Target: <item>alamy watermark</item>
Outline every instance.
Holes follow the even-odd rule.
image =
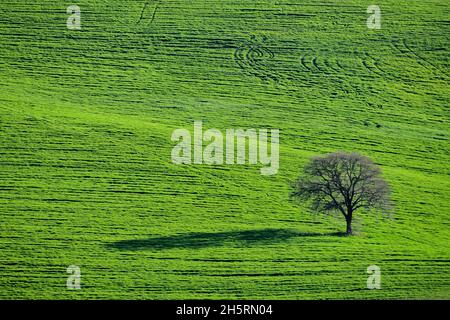
[[[367,9],[367,13],[372,15],[368,16],[367,23],[367,28],[372,29],[381,29],[381,10],[379,6],[377,5],[369,5]]]
[[[67,20],[67,28],[70,30],[81,30],[81,10],[79,6],[75,5],[70,5],[72,6],[67,7],[67,14],[71,14]]]
[[[367,272],[369,275],[367,279],[367,288],[370,289],[381,289],[381,268],[376,265],[371,265],[367,268]]]
[[[67,289],[72,290],[77,290],[81,289],[81,270],[79,266],[74,265],[70,265],[67,269],[67,273],[69,273],[70,274],[66,282]]]
[[[71,5],[67,7],[67,14],[71,15],[67,18],[67,28],[70,30],[81,30],[81,8],[77,5]],[[367,28],[372,29],[381,29],[381,8],[377,5],[368,5],[366,12],[370,15],[367,20],[366,25],[367,23]]]
[[[277,173],[279,168],[279,129],[226,129],[225,134],[217,129],[209,129],[203,132],[203,125],[202,121],[194,121],[194,125],[193,138],[190,131],[186,129],[177,129],[172,132],[171,140],[178,143],[172,150],[171,157],[174,164],[213,164],[242,165],[247,163],[251,165],[261,164],[265,167],[260,168],[261,175],[273,175]],[[270,153],[269,150],[269,131],[270,133]],[[205,147],[204,142],[208,143]]]

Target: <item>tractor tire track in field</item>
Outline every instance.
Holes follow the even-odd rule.
[[[300,65],[303,70],[307,72],[311,72],[317,74],[350,76],[358,75],[362,76],[375,75],[385,77],[389,77],[389,74],[380,67],[380,62],[367,52],[357,49],[354,50],[352,59],[356,62],[352,66],[346,65],[339,58],[328,53],[320,53],[312,52],[309,48],[300,58]]]
[[[308,53],[304,53],[306,54],[302,54],[300,58],[301,67],[307,71],[310,72],[312,71],[311,64],[308,64],[307,61],[311,61],[312,60],[308,59]]]
[[[397,51],[402,54],[415,58],[420,65],[426,69],[433,71],[437,71],[441,76],[450,77],[446,72],[436,65],[423,57],[418,53],[416,49],[413,49],[411,45],[407,41],[406,39],[394,38],[391,42],[391,46]],[[414,46],[417,48],[419,45]]]
[[[317,61],[317,56],[316,56],[312,59],[312,63],[315,68],[320,72],[326,73],[326,72],[322,70],[319,66],[318,59]]]
[[[136,24],[138,25],[142,23],[141,22],[148,20],[150,20],[147,25],[151,25],[155,19],[156,13],[160,4],[160,1],[157,1],[152,4],[150,3],[152,2],[146,2],[144,5],[139,18]],[[150,16],[150,19],[146,18],[146,13],[151,13],[147,16]]]
[[[361,52],[361,62],[365,69],[370,73],[381,77],[388,78],[388,74],[382,69],[379,66],[379,61],[376,59],[366,51],[362,51],[364,52]]]
[[[329,65],[326,61],[324,66],[320,66],[319,57],[321,62],[322,61],[321,57],[315,52],[314,53],[311,49],[307,49],[305,54],[301,54],[300,61],[301,68],[307,70],[305,71],[318,74],[322,73],[327,74],[330,72],[327,70]]]
[[[345,71],[339,63],[338,64],[339,60],[334,60],[330,59],[329,55],[324,55],[318,54],[320,55],[314,55],[311,60],[311,64],[314,68],[311,70],[316,70],[320,73],[328,75],[336,75],[345,74]]]
[[[252,37],[252,42],[247,42],[238,47],[234,52],[234,59],[239,68],[244,71],[248,75],[257,77],[263,81],[268,82],[272,81],[278,84],[280,81],[279,77],[275,75],[275,70],[271,70],[266,64],[274,59],[275,55],[270,49],[263,45],[255,41],[255,37]]]
[[[331,59],[325,59],[324,63],[327,68],[333,70],[335,74],[336,73],[341,73],[343,68],[342,67],[338,60],[336,58],[332,63]]]

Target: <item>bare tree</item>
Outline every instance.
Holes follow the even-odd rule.
[[[381,176],[381,170],[368,157],[355,153],[336,152],[321,156],[312,158],[310,162],[304,167],[304,174],[299,177],[292,185],[293,191],[290,196],[295,199],[310,203],[313,211],[320,212],[324,211],[329,212],[336,211],[342,213],[345,218],[347,227],[346,234],[348,235],[352,234],[352,220],[354,213],[359,209],[374,210],[387,210],[390,206],[389,198],[390,194],[390,190],[388,185]]]

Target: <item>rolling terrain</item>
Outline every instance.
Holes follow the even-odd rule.
[[[74,3],[62,1],[1,0],[0,11],[0,299],[450,299],[450,243],[449,52],[449,3],[442,0],[418,1],[379,0],[383,26],[378,30],[366,28],[367,7],[375,3],[357,0],[344,1],[166,0],[134,1],[78,0]],[[289,201],[289,182],[295,179],[311,156],[339,150],[358,151],[376,161],[391,187],[395,210],[388,216],[357,212],[354,225],[357,236],[340,236],[346,225],[341,217],[312,215],[306,207]],[[193,131],[194,120],[202,120],[204,128],[280,128],[280,168],[276,176],[262,176],[257,165],[176,165],[171,162],[172,132],[179,127]],[[75,4],[81,8],[81,30],[68,30],[66,7]],[[81,267],[81,290],[66,289],[68,265]],[[381,267],[381,290],[367,290],[367,266]]]

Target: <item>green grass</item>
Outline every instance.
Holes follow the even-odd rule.
[[[449,5],[445,0],[421,1],[378,1],[382,11],[382,30],[369,30],[366,25],[368,1],[327,1],[183,0],[157,1],[80,0],[82,31],[66,29],[66,7],[71,4],[63,1],[2,0],[0,12],[0,299],[176,299],[180,298],[271,299],[450,299],[449,105]],[[390,219],[357,212],[355,226],[358,236],[344,237],[335,234],[346,229],[340,217],[310,215],[306,208],[289,202],[289,182],[297,177],[309,157],[337,150],[357,151],[372,158],[381,168],[392,189],[396,210]],[[171,132],[178,127],[192,129],[194,120],[203,120],[204,128],[280,128],[280,173],[271,177],[260,176],[259,166],[178,166],[171,163]],[[73,264],[82,267],[81,291],[71,291],[66,289],[67,267]],[[366,289],[367,267],[373,263],[382,269],[382,290]]]

